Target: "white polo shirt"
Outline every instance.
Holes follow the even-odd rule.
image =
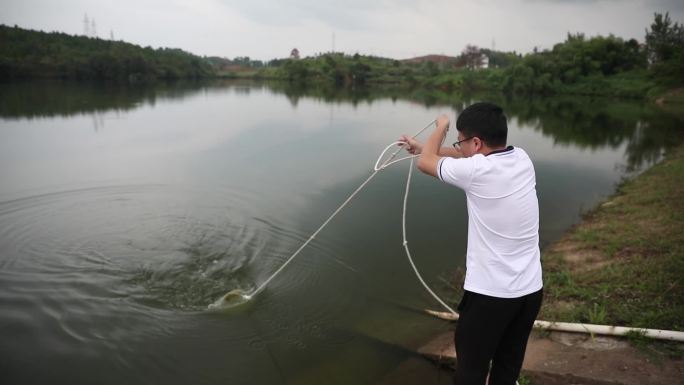
[[[534,167],[527,153],[521,149],[510,146],[504,150],[496,151],[486,156],[479,154],[466,158],[441,158],[438,164],[438,178],[444,182],[463,189],[466,193],[468,213],[468,243],[467,247],[465,289],[476,293],[503,298],[515,298],[538,291],[543,287],[539,245],[539,214]]]

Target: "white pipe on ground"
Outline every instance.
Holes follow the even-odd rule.
[[[615,326],[576,323],[556,322],[537,320],[534,324],[534,328],[545,330],[561,331],[565,332],[582,333],[618,336],[623,336],[631,332],[640,333],[649,338],[682,342],[684,342],[684,332],[667,330],[638,328]],[[458,320],[458,314],[447,312],[442,312],[425,309],[427,313],[442,319],[453,321]]]

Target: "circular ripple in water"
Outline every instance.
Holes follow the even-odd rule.
[[[315,346],[335,346],[352,341],[353,335],[345,330],[343,318],[354,300],[353,289],[341,294],[334,291],[343,274],[354,275],[353,268],[340,261],[323,238],[314,242],[241,312],[196,317],[220,296],[233,289],[253,290],[274,272],[308,237],[309,229],[297,229],[297,212],[280,215],[260,212],[253,196],[232,191],[201,191],[165,185],[107,187],[47,194],[0,203],[0,299],[0,322],[12,336],[0,351],[27,352],[26,347],[59,356],[99,357],[113,350],[123,366],[135,366],[134,360],[145,360],[135,350],[148,345],[150,341],[173,341],[180,335],[194,334],[201,341],[225,341],[237,355],[244,348],[257,354],[267,347],[282,346],[300,352]],[[179,318],[179,309],[191,317]]]
[[[167,186],[121,186],[54,193],[0,203],[0,268],[5,272],[16,272],[11,286],[32,290],[36,281],[65,287],[78,297],[126,297],[162,308],[202,309],[230,288],[251,289],[254,285],[251,263],[257,258],[268,258],[267,254],[278,248],[278,239],[273,238],[267,220],[255,221],[240,208],[253,206],[245,197],[233,192],[211,193],[178,189]]]

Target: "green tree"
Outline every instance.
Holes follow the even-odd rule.
[[[281,68],[284,72],[287,79],[292,82],[305,82],[307,79],[310,72],[308,67],[304,61],[288,59]]]
[[[669,17],[668,12],[664,15],[656,13],[650,31],[646,30],[646,42],[649,59],[651,63],[650,71],[652,76],[659,82],[668,86],[684,83],[684,27],[676,22],[673,24]]]
[[[671,60],[676,53],[684,48],[684,27],[675,21],[674,25],[669,17],[669,13],[666,13],[664,18],[662,14],[654,13],[655,19],[651,26],[651,30],[646,30],[646,36],[645,38],[650,61],[653,63],[657,63]]]
[[[72,36],[62,33],[47,33],[0,25],[0,78],[26,78],[30,77],[123,80],[150,80],[158,78],[195,78],[213,75],[213,70],[208,61],[178,49],[168,49],[164,48],[155,50],[150,47],[142,47],[127,43],[80,36]]]

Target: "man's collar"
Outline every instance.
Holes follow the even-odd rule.
[[[487,156],[500,153],[504,153],[510,151],[511,151],[515,148],[512,146],[507,146],[506,148],[492,151],[485,155],[486,156]]]

